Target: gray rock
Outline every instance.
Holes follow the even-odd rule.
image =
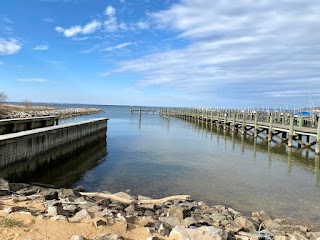
[[[104,226],[108,225],[107,224],[107,222],[101,219],[94,221],[94,223],[95,227]]]
[[[56,206],[49,206],[47,209],[48,215],[53,216],[57,216],[58,214],[58,207]]]
[[[287,240],[287,237],[283,235],[275,235],[273,238],[273,240]]]
[[[271,220],[271,219],[268,214],[267,214],[263,211],[259,211],[261,212],[253,212],[252,215],[253,218],[258,220],[260,223],[266,220]]]
[[[168,217],[170,217],[177,218],[181,223],[185,217],[185,209],[179,206],[174,205],[170,207],[168,211]]]
[[[246,231],[255,231],[256,229],[253,223],[247,219],[243,217],[239,216],[241,217],[237,217],[234,219],[234,223],[239,226],[243,227]]]
[[[76,213],[74,217],[74,219],[79,221],[85,219],[92,219],[92,217],[86,209],[82,209],[82,210]]]
[[[10,190],[10,186],[8,181],[1,178],[0,179],[0,190],[5,191],[6,191]]]
[[[134,205],[129,205],[128,207],[123,210],[128,214],[131,215],[135,212],[135,208]]]
[[[57,215],[52,217],[49,219],[55,220],[69,222],[68,218],[62,215]]]
[[[13,206],[11,207],[5,208],[4,211],[7,215],[13,212],[23,211],[27,209],[26,208],[18,206]]]
[[[305,236],[302,234],[298,232],[295,232],[291,234],[287,234],[290,239],[291,240],[307,240],[306,236]]]
[[[277,230],[281,230],[281,225],[273,220],[269,219],[271,220],[267,220],[263,221],[264,226],[265,226],[268,231]]]
[[[307,227],[299,225],[282,225],[281,230],[287,233],[291,233],[291,234],[295,232],[299,232],[306,233],[309,229]]]
[[[117,234],[112,234],[108,233],[106,234],[102,234],[95,238],[93,239],[96,240],[121,240],[125,239],[121,236]]]
[[[219,213],[212,213],[210,216],[211,219],[216,222],[220,222],[226,220],[227,218],[226,216]]]
[[[144,212],[144,216],[153,216],[156,214],[154,212],[148,209]]]
[[[84,238],[80,235],[74,235],[69,239],[72,240],[84,240]]]
[[[132,197],[132,196],[125,192],[118,192],[113,194],[115,195],[115,196],[130,200],[134,200],[136,199]]]
[[[217,229],[211,226],[209,227],[203,227],[191,229],[183,227],[184,226],[175,226],[177,227],[173,228],[169,236],[170,237],[177,237],[180,239],[188,239],[205,240],[209,240],[207,239],[214,240],[221,240],[228,239],[225,237],[221,237],[220,234],[223,236],[227,236],[221,229]]]
[[[9,183],[9,186],[10,190],[15,192],[22,189],[27,188],[31,186],[30,184],[22,183]]]
[[[315,240],[320,239],[320,232],[308,232],[306,233],[307,237],[308,237],[312,240]]]
[[[64,207],[63,205],[63,210],[67,211],[71,213],[75,213],[77,209],[77,206],[75,205],[65,205]]]
[[[75,197],[81,197],[82,195],[77,191],[73,189],[60,189],[58,192],[58,196],[61,198],[72,197],[70,196]]]
[[[44,194],[43,198],[45,201],[50,200],[58,200],[58,192],[56,191],[48,191],[48,192]]]
[[[168,224],[164,223],[161,223],[159,228],[158,231],[161,235],[165,236],[169,236],[170,232],[171,232],[171,228]]]
[[[171,217],[159,217],[159,221],[167,224],[171,226],[172,227],[174,227],[180,224],[180,222],[177,218]]]
[[[239,212],[229,207],[228,209],[227,209],[230,214],[233,218],[235,218],[239,216],[241,216],[243,215]]]

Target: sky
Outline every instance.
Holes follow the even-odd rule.
[[[263,107],[292,108],[320,106],[320,0],[312,0],[138,0],[0,0],[0,92],[6,92],[9,101],[23,101],[27,99],[32,102],[81,103],[111,105],[133,105],[187,107],[223,107],[227,108],[250,107]]]

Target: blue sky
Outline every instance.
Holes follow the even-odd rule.
[[[9,101],[22,101],[27,98],[33,102],[82,103],[128,105],[171,106],[212,107],[234,107],[263,106],[296,108],[312,104],[320,106],[320,0],[237,0],[107,0],[103,1],[93,0],[2,0],[0,4],[0,91],[7,93]]]

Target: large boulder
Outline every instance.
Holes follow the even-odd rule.
[[[175,226],[177,227],[173,228],[169,236],[170,237],[174,238],[175,237],[180,239],[201,240],[209,240],[207,239],[214,240],[222,240],[227,239],[227,234],[224,233],[223,230],[216,228],[212,226],[204,226],[197,228],[189,229],[191,228],[186,228],[182,226]]]

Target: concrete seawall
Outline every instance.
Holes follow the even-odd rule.
[[[58,123],[58,117],[54,116],[45,116],[47,117],[42,117],[22,118],[8,119],[4,120],[0,120],[0,135],[14,133],[22,131],[31,130],[33,129],[45,127],[52,126]]]
[[[77,123],[74,123],[56,126],[47,127],[26,131],[4,135],[0,136],[0,167],[2,167],[22,161],[27,161],[39,156],[44,155],[46,159],[57,159],[61,156],[74,151],[78,148],[80,148],[87,144],[96,140],[95,136],[106,135],[108,118],[100,118],[98,119],[90,120]]]

